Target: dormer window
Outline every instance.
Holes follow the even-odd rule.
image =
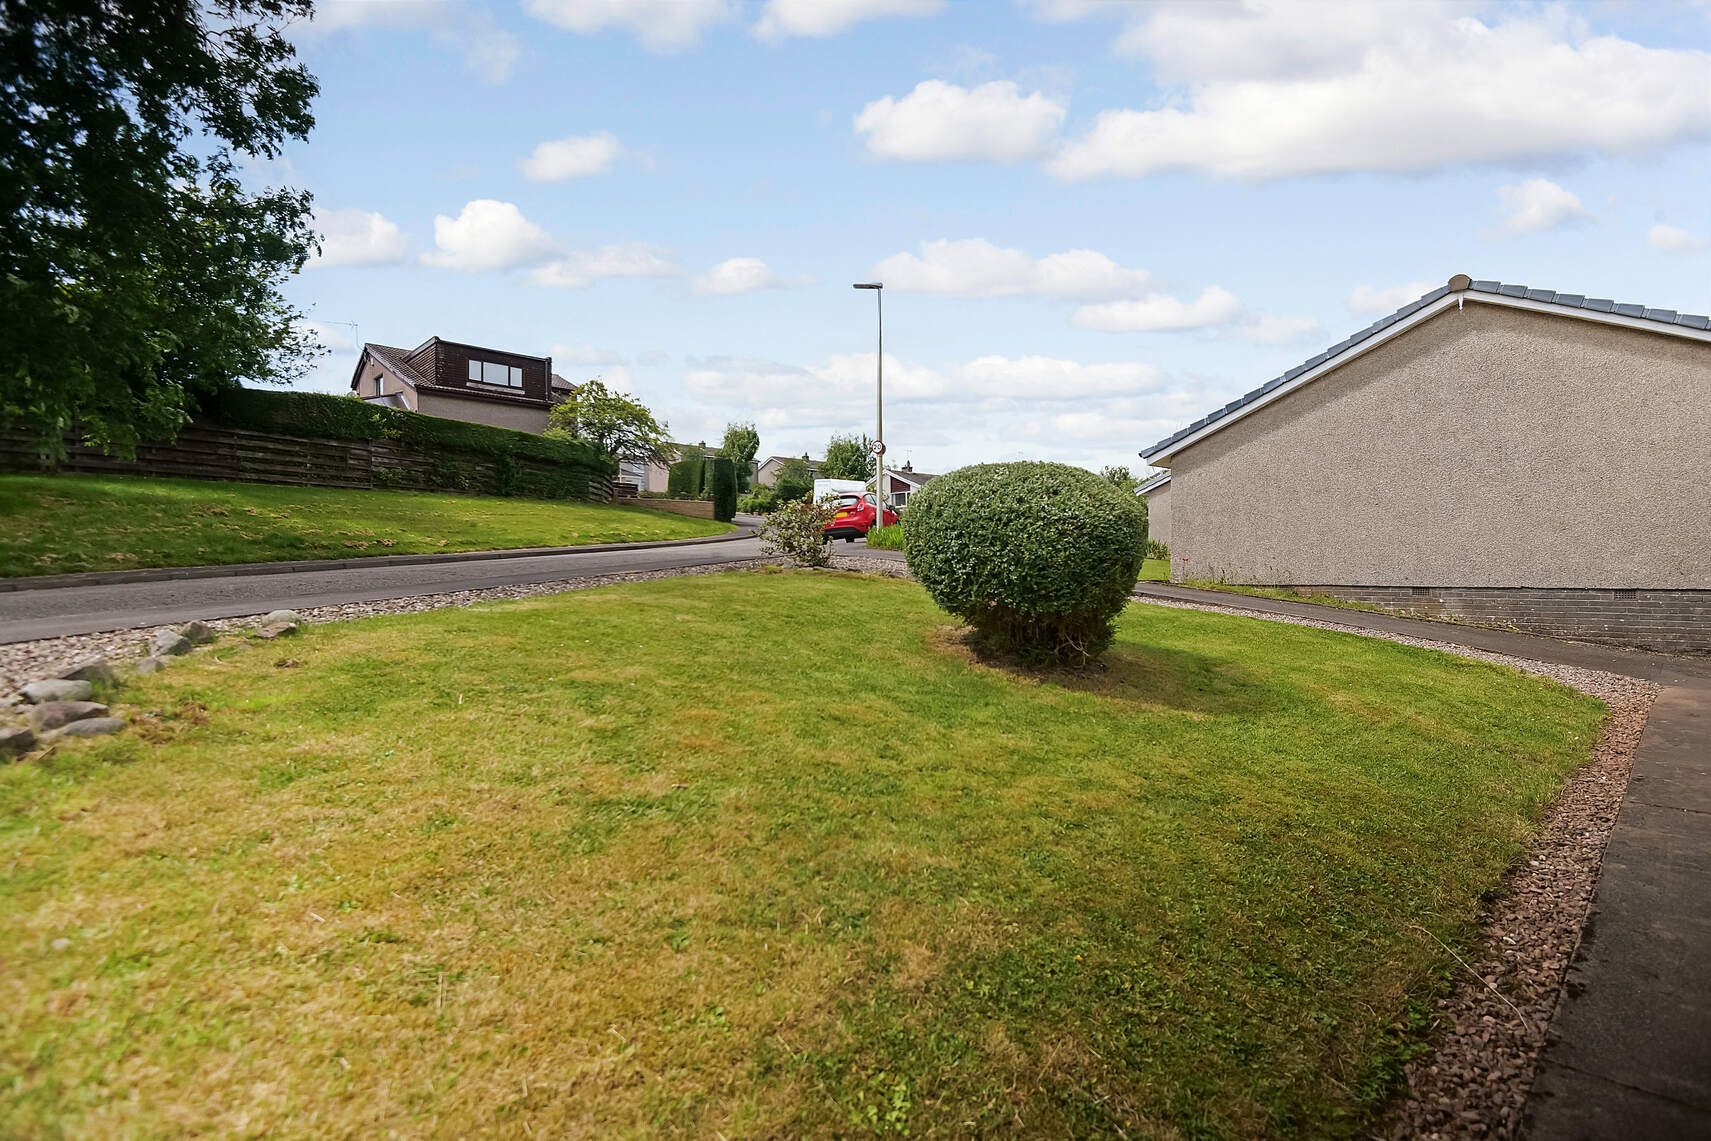
[[[468,380],[493,385],[521,388],[523,384],[523,374],[521,368],[490,362],[479,361],[471,359],[468,363]]]

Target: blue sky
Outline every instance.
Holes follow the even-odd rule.
[[[1538,4],[1026,0],[529,0],[517,6],[432,0],[330,2],[292,37],[322,86],[313,136],[253,176],[312,189],[327,238],[325,255],[289,287],[333,350],[301,386],[341,392],[354,362],[349,321],[369,340],[408,347],[432,336],[550,355],[570,379],[601,375],[659,411],[680,441],[716,440],[729,419],[756,421],[764,454],[819,452],[832,432],[872,430],[873,302],[850,282],[885,279],[888,455],[929,471],[1018,456],[1140,468],[1137,450],[1457,273],[1711,313],[1711,4]]]

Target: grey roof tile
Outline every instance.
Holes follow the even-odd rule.
[[[1313,357],[1142,451],[1142,457],[1151,456],[1269,393],[1451,293],[1448,284],[1438,287]],[[1469,284],[1469,291],[1521,298],[1550,305],[1616,314],[1701,330],[1711,330],[1711,316],[1679,313],[1675,310],[1655,309],[1633,304],[1619,304],[1607,299],[1593,298],[1489,280],[1475,280]]]

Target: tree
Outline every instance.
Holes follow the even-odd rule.
[[[780,502],[810,497],[813,488],[814,472],[806,458],[792,457],[781,461],[774,485],[777,498]]]
[[[739,492],[748,489],[753,462],[758,452],[760,442],[757,429],[750,422],[732,422],[727,425],[721,449],[722,454],[731,460],[735,466]]]
[[[669,463],[667,425],[657,420],[648,408],[637,401],[611,390],[598,378],[576,387],[569,397],[551,409],[546,437],[583,440],[593,444],[610,458]]]
[[[1125,466],[1106,466],[1100,472],[1101,478],[1122,490],[1133,493],[1142,481],[1130,475],[1130,470]]]
[[[86,441],[129,456],[140,439],[172,438],[199,397],[249,380],[280,383],[297,375],[319,350],[279,290],[316,247],[308,193],[284,188],[247,192],[235,174],[240,159],[278,157],[287,139],[307,137],[317,83],[296,58],[283,30],[311,13],[312,0],[0,0],[0,210],[9,221],[0,230],[0,420],[35,430],[45,449],[58,451],[63,432],[76,425]]]
[[[876,473],[876,457],[871,453],[871,440],[863,434],[858,436],[833,435],[827,446],[825,459],[821,466],[821,477],[831,479],[864,480],[872,479]]]

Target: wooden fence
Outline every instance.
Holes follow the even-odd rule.
[[[549,479],[559,474],[551,463],[527,458],[500,457],[474,452],[428,454],[388,441],[350,441],[285,435],[195,422],[183,428],[174,444],[140,444],[134,460],[123,460],[77,443],[75,435],[66,435],[66,457],[57,461],[40,457],[34,438],[17,431],[0,431],[0,472],[78,472],[188,478],[357,489],[394,489],[501,494],[508,483],[527,485],[531,476]],[[597,474],[588,480],[588,499],[599,503],[612,499],[613,480]],[[508,474],[500,469],[506,462],[514,467]]]

